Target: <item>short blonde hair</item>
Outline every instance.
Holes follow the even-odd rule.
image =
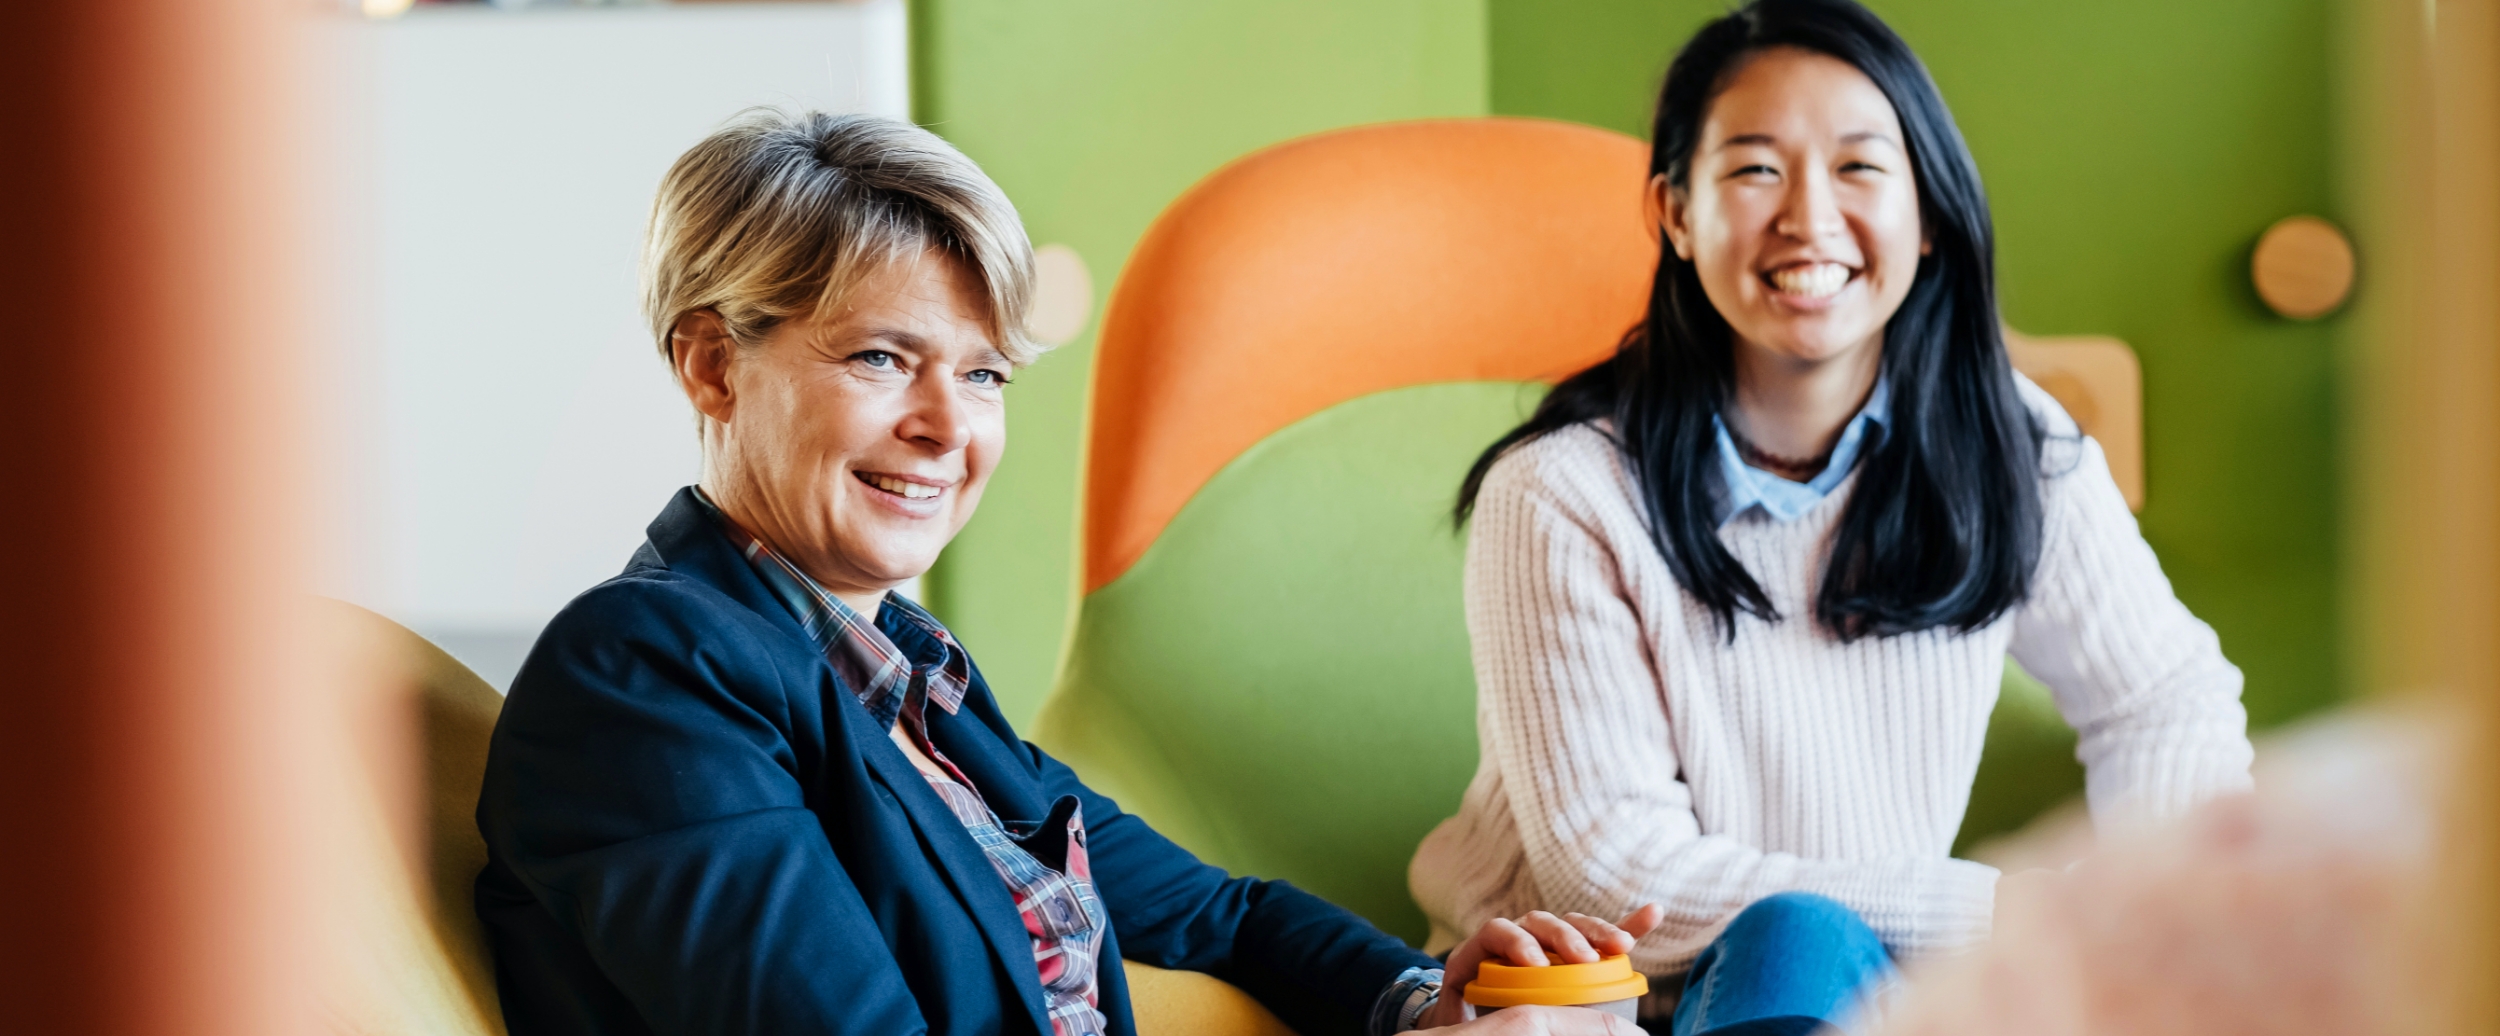
[[[1033,294],[1034,262],[1029,242],[1012,204],[975,163],[937,136],[916,126],[878,117],[749,108],[680,157],[661,182],[644,250],[644,309],[662,356],[673,360],[672,332],[682,317],[706,309],[715,310],[734,342],[751,348],[783,322],[840,307],[861,279],[890,263],[914,261],[934,247],[956,258],[980,281],[988,306],[987,320],[1002,352],[1015,365],[1029,364],[1042,352],[1025,328]]]

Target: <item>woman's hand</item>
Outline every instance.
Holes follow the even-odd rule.
[[[1567,1034],[1639,1034],[1636,1026],[1597,1012],[1570,1008],[1513,1008],[1467,1023],[1462,992],[1476,978],[1482,962],[1490,959],[1516,966],[1543,966],[1555,963],[1593,963],[1606,956],[1628,953],[1636,941],[1660,923],[1664,909],[1649,903],[1614,924],[1579,912],[1558,916],[1538,910],[1515,921],[1498,918],[1485,922],[1476,935],[1454,949],[1447,961],[1440,1000],[1419,1020],[1418,1029],[1467,1024],[1459,1031],[1474,1036],[1563,1036]]]

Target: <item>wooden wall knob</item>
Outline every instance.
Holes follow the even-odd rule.
[[[1092,316],[1094,301],[1094,289],[1087,263],[1071,246],[1053,243],[1035,249],[1036,286],[1028,323],[1032,335],[1046,346],[1058,346],[1072,341],[1082,332]]]
[[[2350,242],[2338,227],[2318,217],[2302,215],[2285,218],[2270,226],[2258,240],[2251,262],[2251,276],[2258,294],[2272,310],[2285,317],[2305,320],[2325,316],[2340,307],[2349,295],[2355,278],[2355,257]]]

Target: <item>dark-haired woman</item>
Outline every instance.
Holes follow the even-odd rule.
[[[1667,918],[1633,953],[1674,1006],[1673,1033],[1798,1031],[1848,1016],[1891,976],[1892,959],[1984,939],[2000,884],[1996,870],[1950,857],[2008,652],[2048,685],[2079,734],[2091,808],[2104,824],[2158,818],[2249,784],[2241,679],[2210,630],[2178,603],[2110,477],[2102,453],[2051,399],[2009,368],[1993,292],[1992,228],[1975,166],[1936,88],[1905,43],[1849,0],[1759,0],[1701,30],[1671,65],[1658,107],[1649,198],[1664,246],[1648,315],[1611,359],[1560,384],[1529,420],[1486,452],[1462,489],[1460,516],[1473,516],[1465,592],[1480,696],[1481,768],[1458,813],[1422,843],[1410,877],[1443,942],[1529,904],[1609,916],[1634,903],[1662,902]]]

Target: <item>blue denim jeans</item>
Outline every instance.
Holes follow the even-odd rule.
[[[1673,1036],[1786,1036],[1848,1025],[1866,997],[1897,978],[1897,969],[1872,930],[1852,911],[1827,897],[1790,891],[1767,897],[1745,908],[1699,956],[1689,972],[1667,1033]]]

